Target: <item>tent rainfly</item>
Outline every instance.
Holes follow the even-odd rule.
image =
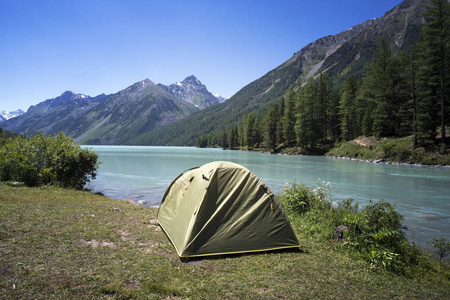
[[[201,256],[263,251],[299,247],[299,243],[282,207],[265,184],[249,170],[237,164],[223,161],[216,161],[190,170],[180,175],[174,179],[166,191],[157,214],[157,221],[172,243],[181,258]]]

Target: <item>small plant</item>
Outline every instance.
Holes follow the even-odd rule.
[[[371,268],[379,268],[387,270],[395,270],[400,263],[398,258],[399,254],[394,253],[387,250],[374,247],[366,256]]]
[[[347,198],[337,203],[339,211],[340,210],[346,211],[354,213],[358,212],[358,207],[359,207],[358,203],[353,204],[354,199],[350,198]]]
[[[440,260],[441,260],[447,256],[450,252],[450,243],[446,238],[440,237],[442,238],[434,238],[432,241],[432,245],[435,249],[435,252],[438,256]]]
[[[282,195],[281,202],[283,203],[286,210],[287,211],[292,213],[303,214],[309,210],[310,206],[311,190],[303,184],[299,185],[295,182],[286,184],[285,188]]]
[[[313,209],[327,209],[331,208],[331,201],[329,200],[329,196],[331,185],[329,182],[322,181],[318,180],[319,186],[313,189],[302,184],[299,185],[295,182],[286,184],[285,188],[282,195],[281,200],[287,211],[298,214],[304,214]]]
[[[395,210],[395,205],[383,201],[375,202],[370,201],[368,205],[361,212],[367,220],[366,225],[369,231],[374,232],[385,228],[396,229],[407,229],[402,224],[403,216]]]

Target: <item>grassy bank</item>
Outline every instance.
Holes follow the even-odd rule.
[[[351,141],[342,143],[328,152],[327,152],[326,156],[353,158],[362,160],[377,161],[391,163],[420,164],[423,165],[438,165],[442,166],[446,165],[450,165],[450,149],[447,149],[446,153],[441,153],[438,147],[431,147],[427,148],[421,147],[417,148],[413,148],[413,141],[411,137],[397,138],[387,138],[377,139],[374,137],[361,137]]]
[[[395,298],[450,299],[450,280],[447,269],[437,263],[436,267],[428,272],[407,277],[382,270],[371,270],[364,261],[342,251],[332,242],[319,240],[311,235],[299,231],[305,225],[298,219],[292,221],[302,246],[302,252],[278,252],[242,255],[193,260],[187,263],[180,262],[173,247],[155,222],[157,208],[143,207],[89,193],[50,187],[32,188],[0,184],[0,299],[90,299],[94,298],[117,299],[162,299],[167,298],[190,299],[285,298],[289,299],[328,298],[356,299]]]

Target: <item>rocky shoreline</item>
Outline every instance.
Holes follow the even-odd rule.
[[[407,166],[422,167],[443,168],[450,168],[450,166],[448,165],[428,165],[416,163],[412,163],[412,162],[408,163],[394,162],[387,161],[383,158],[379,159],[373,159],[375,160],[369,159],[362,159],[351,157],[342,156],[330,155],[329,156],[325,155],[324,157],[328,157],[338,159],[342,159],[356,161],[366,162],[380,164],[396,165]]]
[[[387,161],[387,160],[383,158],[375,159],[363,159],[346,156],[330,155],[320,155],[323,157],[327,157],[337,159],[349,160],[356,161],[372,163],[379,164],[395,165],[408,166],[421,167],[444,168],[450,168],[450,165],[431,165],[409,162],[405,163],[401,162],[395,162]],[[310,156],[305,154],[300,154],[292,152],[291,153],[287,152],[283,153],[276,153],[265,151],[257,151],[265,154],[280,155],[303,156]],[[315,155],[310,155],[313,156]]]

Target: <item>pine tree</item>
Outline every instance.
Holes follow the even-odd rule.
[[[255,118],[254,133],[253,131],[254,137],[254,148],[259,148],[262,142],[262,120],[259,116],[258,118]]]
[[[418,130],[422,137],[429,140],[434,140],[438,127],[441,126],[441,147],[445,150],[445,126],[448,122],[448,106],[449,98],[448,93],[450,81],[450,40],[449,36],[450,28],[450,4],[445,0],[430,0],[431,4],[428,8],[427,12],[423,14],[425,21],[422,28],[421,38],[419,41],[419,53],[418,88],[420,92],[418,94]]]
[[[342,138],[347,141],[355,138],[356,128],[360,124],[356,124],[356,106],[357,88],[357,84],[355,78],[351,77],[345,81],[342,89],[342,93],[339,104],[340,120]]]
[[[318,100],[317,107],[318,114],[317,116],[318,120],[317,121],[318,138],[322,145],[324,145],[327,143],[328,135],[328,109],[332,93],[331,86],[331,81],[328,75],[321,72],[318,79],[317,102]]]
[[[369,68],[368,76],[372,82],[372,85],[376,107],[374,113],[374,119],[373,130],[376,136],[393,136],[397,127],[397,116],[399,105],[399,99],[397,93],[399,81],[398,67],[394,58],[385,39],[381,40],[380,48]]]
[[[273,151],[276,149],[277,145],[277,129],[279,121],[279,109],[278,104],[275,104],[264,117],[265,121],[264,122],[264,140],[265,146],[269,151]]]
[[[296,95],[292,86],[291,85],[286,96],[286,106],[283,121],[283,133],[285,141],[285,146],[289,147],[294,146],[295,142],[295,132],[294,128],[295,124],[295,116],[296,112],[295,111]]]
[[[227,149],[229,147],[228,144],[228,138],[225,128],[222,131],[222,138],[221,145],[222,149]]]
[[[257,127],[256,120],[253,114],[249,114],[246,119],[245,121],[244,130],[244,146],[246,146],[250,149],[252,149],[257,143]]]
[[[284,143],[283,125],[282,120],[284,119],[285,107],[285,102],[284,97],[282,97],[280,103],[278,112],[277,133],[277,139],[276,144],[278,145]]]
[[[417,67],[415,58],[416,54],[416,50],[414,49],[409,53],[402,53],[399,58],[400,62],[400,67],[402,79],[400,90],[401,90],[401,96],[403,99],[398,113],[399,125],[398,132],[400,136],[404,136],[413,135],[413,147],[416,147],[417,143],[417,129],[416,114],[417,116],[416,107],[416,71]]]
[[[328,136],[331,140],[333,142],[337,141],[339,139],[340,135],[340,127],[339,122],[340,124],[339,115],[339,91],[332,91],[331,90],[330,95],[329,103],[327,107],[327,120]]]
[[[358,87],[357,97],[356,101],[357,101],[356,113],[359,118],[358,135],[362,135],[369,136],[373,135],[373,112],[375,109],[375,103],[373,91],[371,87],[371,81],[367,77],[362,79]]]
[[[228,141],[228,145],[229,149],[233,150],[234,149],[238,146],[238,131],[237,126],[234,126],[230,131],[228,137],[229,137]]]
[[[317,124],[317,110],[316,106],[317,98],[317,90],[318,92],[317,82],[311,77],[306,84],[299,90],[298,96],[299,100],[297,103],[296,111],[297,111],[296,117],[295,130],[297,137],[297,141],[299,145],[308,151],[314,152],[317,146],[317,141],[319,140],[319,136]]]

